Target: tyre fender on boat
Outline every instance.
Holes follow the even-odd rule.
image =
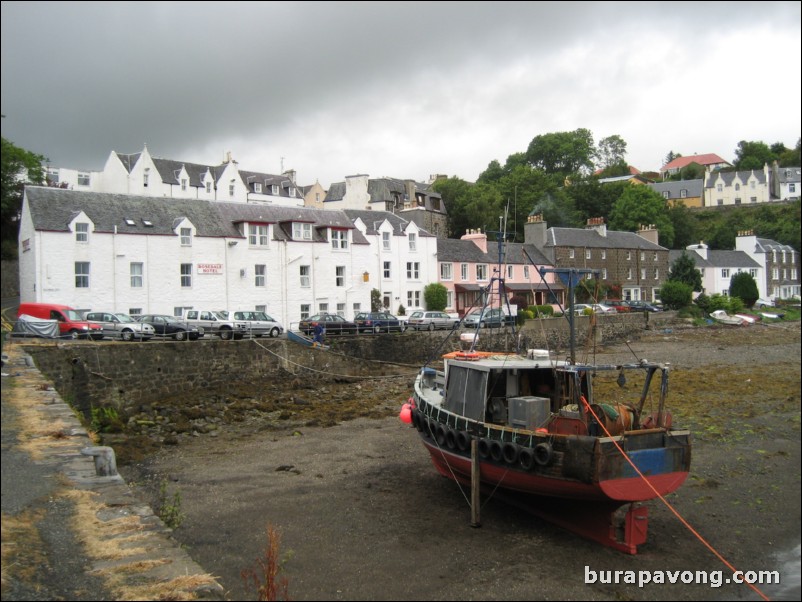
[[[490,456],[490,441],[483,438],[479,440],[477,447],[479,456],[483,459],[488,459]]]
[[[502,443],[497,440],[490,440],[490,454],[491,458],[497,462],[501,462],[503,459],[503,450]]]
[[[534,449],[534,461],[540,466],[547,466],[551,462],[553,454],[553,449],[550,443],[546,442],[537,444]]]
[[[507,442],[502,445],[502,455],[505,462],[509,464],[514,465],[517,463],[519,455],[519,449],[518,445],[512,442]]]
[[[436,423],[435,428],[435,439],[437,444],[441,447],[446,444],[447,427],[440,423]]]
[[[519,463],[522,469],[529,471],[533,469],[535,465],[535,453],[533,449],[528,447],[522,447],[519,451]]]
[[[471,438],[467,431],[458,431],[456,435],[456,441],[457,447],[460,451],[464,452],[470,449],[471,442]]]
[[[456,449],[457,445],[457,435],[455,430],[449,427],[446,427],[445,438],[446,446],[452,450]]]

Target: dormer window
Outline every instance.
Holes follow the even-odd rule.
[[[296,189],[291,187],[289,190],[289,196],[294,198],[295,196],[296,198]]]
[[[211,182],[206,182],[205,186],[207,194],[211,192]]]
[[[254,183],[254,193],[261,194],[262,192],[262,184],[257,182],[258,183]]]
[[[192,232],[191,228],[180,228],[180,236],[181,246],[191,246],[192,242]]]
[[[682,189],[680,192],[680,197],[683,198],[687,198],[687,189]]]
[[[182,191],[186,191],[187,189],[187,180],[186,178],[182,178],[181,181],[181,189]]]
[[[89,223],[76,223],[75,228],[76,242],[81,242],[85,243],[88,242]]]
[[[263,224],[249,224],[249,246],[255,246],[268,247],[268,226]]]
[[[348,248],[348,230],[331,230],[331,241],[333,249],[340,249],[344,250]]]
[[[143,187],[148,187],[149,175],[149,173],[145,172],[143,175]]]
[[[278,196],[279,194],[279,186],[275,184],[271,185],[271,194],[275,196]]]
[[[142,221],[144,226],[148,227],[152,227],[153,225],[152,221],[144,219]]]
[[[293,240],[312,240],[312,225],[308,223],[293,223]]]

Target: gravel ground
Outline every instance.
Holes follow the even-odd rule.
[[[744,585],[648,584],[585,583],[588,571],[720,571],[726,581],[731,573],[720,558],[741,571],[775,570],[781,572],[782,585],[759,585],[761,591],[774,599],[799,600],[800,500],[800,324],[795,323],[737,328],[676,326],[646,333],[632,342],[595,350],[597,362],[619,363],[641,358],[672,363],[673,371],[669,401],[676,423],[692,428],[695,440],[691,479],[668,499],[676,511],[706,541],[715,554],[664,505],[651,501],[648,540],[635,556],[621,554],[573,535],[494,498],[483,499],[481,528],[471,528],[467,493],[435,472],[416,432],[395,417],[409,393],[411,380],[363,384],[353,395],[372,405],[370,417],[344,421],[333,427],[307,426],[288,420],[283,428],[251,418],[165,448],[144,461],[120,468],[127,481],[156,506],[161,482],[178,494],[185,519],[174,535],[205,570],[217,577],[231,599],[253,599],[257,595],[240,577],[265,552],[267,526],[278,530],[290,597],[297,600],[489,600],[516,599],[667,600],[760,599],[758,594]],[[327,403],[308,394],[309,404]]]

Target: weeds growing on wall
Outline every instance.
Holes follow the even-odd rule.
[[[185,516],[181,510],[181,499],[180,492],[176,491],[173,493],[172,498],[169,498],[166,480],[162,480],[160,486],[158,509],[159,518],[163,521],[166,526],[172,529],[178,528],[184,520]]]

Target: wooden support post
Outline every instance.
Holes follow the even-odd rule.
[[[471,443],[471,526],[476,528],[481,526],[480,517],[480,467],[478,455],[478,439],[472,436]]]

